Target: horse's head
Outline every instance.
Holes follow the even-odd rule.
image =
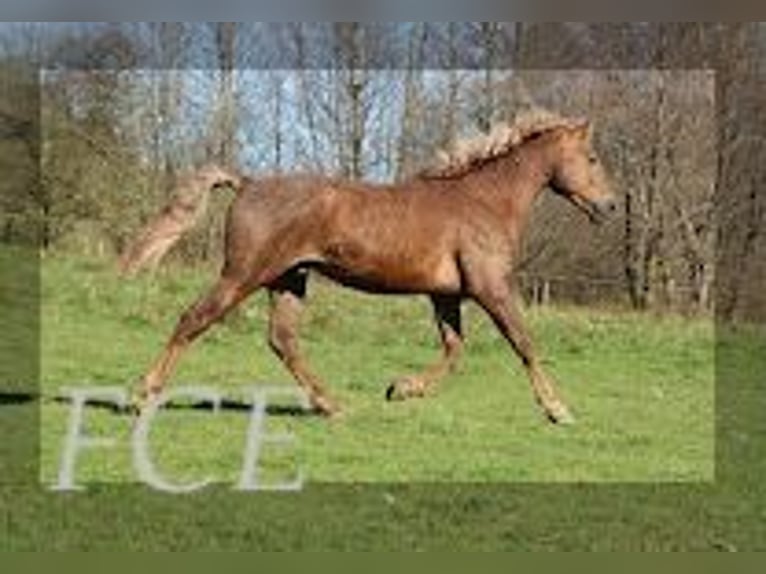
[[[593,222],[600,223],[616,210],[617,205],[605,169],[593,147],[593,131],[590,123],[585,121],[575,126],[562,128],[557,139],[550,185],[553,190],[566,198],[588,215]]]

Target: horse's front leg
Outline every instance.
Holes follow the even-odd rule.
[[[574,419],[566,405],[559,397],[554,385],[543,370],[514,300],[512,291],[505,277],[496,277],[498,279],[478,281],[472,295],[477,302],[489,315],[494,323],[522,361],[530,380],[536,401],[538,402],[551,422],[562,424],[572,424]]]
[[[430,366],[422,373],[413,376],[405,377],[393,383],[387,390],[386,397],[390,400],[401,400],[413,397],[422,397],[435,387],[439,381],[452,371],[461,353],[463,342],[460,308],[460,296],[453,296],[433,295],[431,299],[434,311],[435,320],[439,331],[443,352],[442,358]]]

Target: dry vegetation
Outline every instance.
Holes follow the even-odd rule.
[[[382,180],[406,177],[431,164],[443,148],[460,139],[484,133],[532,105],[594,120],[601,149],[623,199],[622,218],[596,234],[555,197],[545,197],[527,243],[523,267],[528,298],[579,302],[620,301],[634,306],[708,312],[714,306],[713,286],[718,275],[718,310],[727,317],[763,315],[766,303],[751,277],[763,277],[763,200],[764,164],[759,158],[758,126],[764,123],[761,58],[764,33],[762,25],[629,25],[591,26],[491,23],[370,26],[352,23],[329,25],[133,24],[69,26],[54,34],[23,27],[7,37],[0,110],[4,167],[14,176],[3,194],[2,239],[21,242],[36,233],[43,246],[89,253],[120,253],[128,239],[164,200],[174,176],[211,160],[253,173],[303,170]],[[220,205],[175,255],[185,260],[213,260],[219,255],[222,209]],[[25,55],[60,64],[44,74],[41,95],[23,65]],[[558,59],[576,69],[564,72],[533,69],[540,62]],[[41,150],[43,169],[38,181],[32,173]],[[192,63],[209,67],[209,71],[185,69]],[[166,68],[142,72],[146,62]],[[625,61],[637,70],[615,71]],[[690,61],[696,70],[681,70]]]

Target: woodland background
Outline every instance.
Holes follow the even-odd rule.
[[[165,23],[5,24],[0,31],[0,211],[0,242],[40,245],[45,251],[113,257],[165,201],[177,173],[213,160],[253,173],[309,171],[387,182],[407,177],[428,164],[438,149],[457,139],[481,132],[534,104],[592,120],[596,125],[597,146],[614,179],[621,202],[621,216],[602,229],[593,228],[569,205],[548,193],[539,204],[524,247],[519,278],[529,302],[607,303],[688,313],[716,313],[723,319],[750,319],[766,317],[766,216],[764,143],[766,26],[762,24],[640,23],[611,24],[478,22],[468,23]],[[207,264],[219,259],[226,194],[219,194],[206,220],[172,255],[182,262]]]

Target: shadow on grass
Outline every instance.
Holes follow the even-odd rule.
[[[207,411],[211,412],[218,410],[222,412],[242,413],[248,416],[254,406],[248,402],[222,398],[217,407],[211,401],[188,402],[171,402],[163,406],[163,410],[176,411]],[[266,414],[270,416],[295,417],[304,417],[321,416],[318,412],[311,409],[307,410],[297,405],[267,405]],[[85,402],[87,407],[108,411],[115,415],[128,416],[134,416],[135,410],[131,407],[124,407],[109,401],[95,399],[91,399]],[[71,404],[71,398],[64,396],[55,396],[50,399],[51,402],[59,404]],[[0,394],[0,408],[4,404]],[[40,397],[30,396],[30,400],[35,400]]]
[[[26,392],[10,392],[0,391],[0,407],[7,406],[17,406],[31,403],[40,399],[38,394]]]

